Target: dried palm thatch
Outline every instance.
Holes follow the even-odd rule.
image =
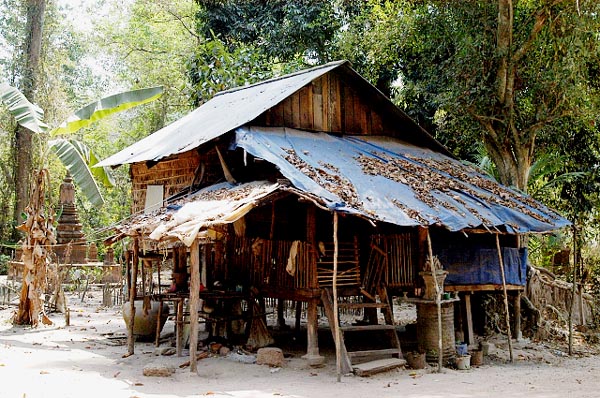
[[[33,180],[30,195],[30,201],[25,210],[27,219],[18,229],[27,234],[22,246],[22,260],[24,264],[23,279],[18,311],[13,322],[20,325],[30,325],[34,327],[38,326],[40,320],[47,325],[52,323],[45,313],[43,303],[43,296],[47,283],[47,277],[50,261],[50,253],[52,245],[56,244],[54,223],[54,216],[51,206],[46,206],[46,191],[50,181],[48,169],[41,169]]]

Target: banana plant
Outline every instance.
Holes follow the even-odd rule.
[[[114,181],[108,168],[99,168],[93,167],[99,160],[87,146],[81,141],[65,138],[69,135],[106,117],[158,99],[163,93],[163,87],[154,87],[124,92],[103,98],[80,109],[71,115],[65,122],[51,129],[43,120],[43,110],[37,105],[32,103],[17,89],[5,83],[0,83],[0,99],[19,124],[35,133],[48,133],[52,139],[48,141],[49,148],[53,150],[72,176],[76,184],[93,205],[100,207],[105,203],[96,181],[102,182],[106,186],[114,186]]]

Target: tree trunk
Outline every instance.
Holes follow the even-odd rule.
[[[25,66],[22,72],[21,91],[30,102],[35,103],[35,91],[37,86],[39,74],[44,16],[46,7],[46,0],[27,0],[27,26],[24,46]],[[32,144],[33,132],[18,125],[15,132],[14,153],[14,179],[15,197],[14,218],[19,226],[23,221],[22,214],[28,202],[28,191],[30,184],[30,175],[32,171]]]

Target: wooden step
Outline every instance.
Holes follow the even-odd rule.
[[[405,365],[406,361],[402,359],[396,358],[390,358],[386,359],[382,359],[363,363],[352,366],[353,370],[356,375],[361,377],[370,376],[374,374],[384,372]]]
[[[374,303],[370,302],[366,303],[340,302],[342,303],[338,303],[338,308],[356,309],[367,308],[386,308],[388,304],[382,303]]]
[[[393,325],[352,325],[350,326],[344,326],[339,328],[344,332],[353,331],[367,331],[388,330],[395,330],[395,326]]]
[[[386,349],[371,350],[353,351],[349,351],[347,355],[351,358],[366,358],[376,356],[380,356],[399,355],[399,349],[395,348],[390,348]]]

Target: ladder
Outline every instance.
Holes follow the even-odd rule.
[[[378,299],[363,289],[361,291],[365,298],[372,299],[369,301],[348,303],[342,302],[338,303],[338,308],[361,309],[380,309],[384,316],[385,324],[352,325],[346,326],[335,325],[334,316],[333,296],[330,288],[323,289],[321,297],[325,311],[334,339],[336,326],[340,329],[341,372],[344,374],[351,373],[361,376],[368,376],[372,374],[392,369],[406,364],[401,349],[400,343],[394,323],[392,307],[389,301],[386,287],[382,285],[376,288]],[[384,334],[387,339],[379,339],[380,343],[385,342],[385,348],[349,350],[345,342],[347,334],[349,341],[351,332],[354,339],[358,339],[362,341],[374,341],[373,336]]]

